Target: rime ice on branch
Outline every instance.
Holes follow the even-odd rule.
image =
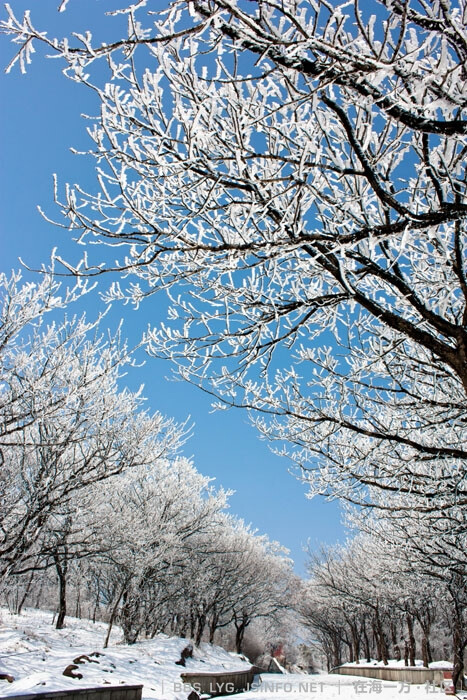
[[[98,182],[92,191],[60,186],[55,194],[66,224],[84,242],[97,241],[115,249],[118,259],[107,264],[89,258],[85,274],[101,276],[106,268],[121,271],[129,282],[113,284],[107,295],[110,300],[131,298],[136,305],[163,288],[169,294],[171,306],[167,323],[147,333],[149,352],[173,360],[182,376],[212,392],[223,405],[240,405],[256,410],[256,425],[266,436],[283,444],[313,493],[341,498],[387,516],[414,513],[422,529],[403,527],[426,566],[436,568],[436,575],[465,578],[466,451],[467,327],[467,283],[465,259],[466,193],[466,7],[463,1],[422,3],[382,0],[372,14],[356,2],[340,4],[315,1],[174,0],[166,9],[150,12],[143,2],[127,7],[128,34],[96,47],[88,34],[54,41],[10,12],[2,27],[18,45],[17,58],[26,65],[34,42],[46,42],[49,51],[63,59],[67,76],[93,87],[101,101],[101,112],[90,132]],[[430,556],[440,529],[449,539],[451,556],[448,568]],[[109,80],[93,69],[101,58],[108,60]]]

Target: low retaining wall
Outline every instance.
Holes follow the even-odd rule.
[[[436,685],[441,685],[443,680],[443,671],[438,669],[414,668],[399,667],[363,666],[356,665],[354,666],[343,666],[332,669],[331,673],[355,676],[415,684],[425,684],[427,681]]]
[[[255,669],[251,668],[245,671],[210,673],[194,673],[189,672],[180,674],[183,682],[189,685],[199,694],[208,694],[213,696],[220,695],[226,695],[249,689],[253,681],[255,674]]]
[[[112,686],[106,685],[92,688],[67,689],[56,691],[34,693],[11,696],[16,700],[114,700],[141,700],[143,685],[124,685]]]

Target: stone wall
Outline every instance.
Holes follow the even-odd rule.
[[[114,686],[106,685],[101,687],[68,689],[59,691],[43,692],[13,696],[15,700],[141,700],[143,685],[122,685]]]
[[[354,666],[343,666],[332,669],[330,673],[356,676],[361,677],[400,682],[404,682],[412,684],[423,684],[427,682],[437,685],[441,685],[443,680],[443,671],[436,669],[397,667],[365,666],[356,665]]]
[[[225,695],[234,693],[248,689],[253,682],[255,672],[252,668],[245,671],[210,673],[182,673],[181,675],[183,682],[191,686],[198,694],[221,695]]]

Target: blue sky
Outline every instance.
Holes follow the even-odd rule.
[[[53,218],[56,214],[53,201],[52,173],[58,173],[61,182],[85,182],[92,172],[93,162],[71,153],[70,148],[87,148],[86,121],[79,115],[96,111],[89,92],[63,78],[58,61],[44,61],[39,49],[26,75],[22,75],[16,66],[10,74],[0,73],[2,156],[0,179],[0,246],[3,271],[19,268],[18,257],[34,269],[48,260],[52,248],[57,246],[63,257],[78,257],[66,233],[44,220],[37,211],[38,204]],[[237,410],[211,413],[210,398],[194,386],[166,380],[171,368],[165,361],[148,358],[143,367],[133,371],[127,378],[131,387],[144,383],[149,407],[183,422],[189,415],[194,424],[193,435],[185,447],[185,454],[192,456],[199,471],[215,478],[216,483],[236,492],[231,499],[231,510],[258,529],[289,548],[299,574],[304,572],[305,555],[303,549],[309,539],[313,550],[321,543],[332,543],[344,537],[337,504],[305,497],[306,487],[288,473],[289,462],[272,454],[266,442],[259,440],[256,431],[249,425],[247,413]],[[33,22],[38,29],[47,29],[50,36],[61,36],[70,31],[81,31],[90,27],[97,36],[106,29],[109,21],[104,18],[104,10],[127,4],[119,0],[69,0],[67,12],[57,13],[59,0],[10,0],[11,8],[20,16],[25,9],[30,9]],[[157,298],[136,312],[130,307],[114,307],[105,319],[113,328],[124,317],[123,333],[134,343],[157,312]],[[14,46],[3,36],[0,45],[1,68],[6,66],[14,53]],[[98,313],[100,302],[95,294],[86,298],[87,312],[91,319]]]

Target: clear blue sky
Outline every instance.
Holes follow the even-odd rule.
[[[53,202],[52,173],[58,173],[61,182],[86,182],[94,163],[70,152],[70,147],[87,148],[86,121],[81,118],[80,113],[94,114],[96,110],[88,91],[63,78],[58,61],[45,61],[39,50],[26,75],[21,75],[17,66],[8,76],[2,72],[14,53],[14,46],[4,37],[0,37],[0,54],[2,69],[0,76],[1,121],[0,244],[2,270],[8,271],[19,266],[19,256],[33,268],[48,260],[52,247],[57,246],[64,257],[73,255],[73,248],[66,233],[44,221],[37,211],[38,204],[53,218],[56,213]],[[238,410],[211,413],[209,397],[190,385],[166,381],[171,369],[165,361],[148,358],[144,366],[133,371],[127,382],[133,386],[143,383],[150,408],[182,421],[190,415],[194,426],[193,436],[185,447],[185,454],[192,456],[199,471],[215,478],[217,484],[236,491],[231,500],[231,510],[256,528],[290,549],[298,573],[304,573],[304,548],[308,539],[312,548],[344,538],[337,504],[317,499],[309,500],[305,498],[306,487],[288,473],[289,462],[272,454],[266,442],[259,440],[245,413]],[[61,36],[90,28],[97,34],[105,30],[109,20],[104,19],[104,11],[127,4],[121,0],[69,0],[67,12],[57,13],[59,0],[10,0],[11,7],[18,14],[30,8],[33,22],[38,29],[47,29],[49,36]],[[123,333],[135,342],[157,313],[157,298],[136,312],[129,307],[114,307],[108,321],[115,326],[121,316],[125,319]],[[99,310],[99,298],[95,295],[87,298],[87,313],[92,319]],[[156,0],[161,7],[166,0]]]

